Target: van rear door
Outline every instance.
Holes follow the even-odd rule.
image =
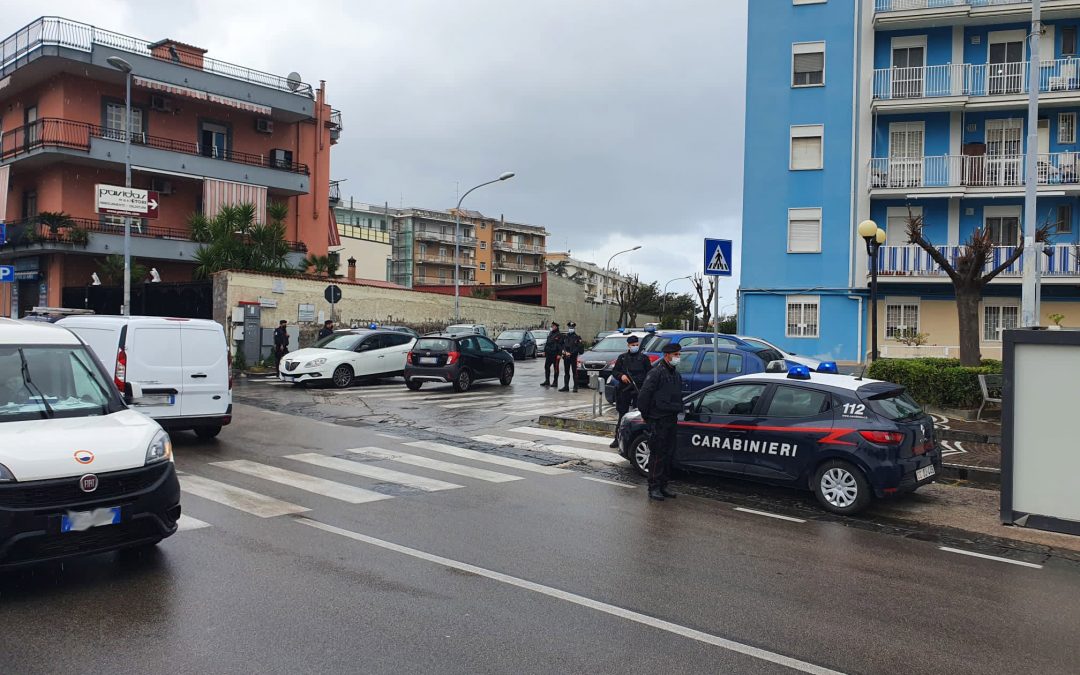
[[[179,322],[182,346],[180,351],[182,362],[183,401],[180,413],[185,417],[223,416],[232,402],[228,384],[229,372],[227,351],[223,330],[217,323],[197,321]]]
[[[124,346],[127,362],[127,382],[140,385],[144,396],[138,401],[137,410],[155,419],[177,417],[181,415],[183,388],[181,361],[181,332],[178,324],[156,320],[150,321],[135,320],[129,323]]]

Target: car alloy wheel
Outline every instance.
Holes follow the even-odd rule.
[[[647,477],[649,460],[651,454],[648,442],[645,438],[642,438],[633,445],[633,461],[635,469],[642,475]]]
[[[835,507],[842,509],[848,508],[858,500],[859,492],[857,481],[850,471],[842,467],[837,466],[829,469],[823,473],[820,482],[820,491],[826,502]]]
[[[471,386],[472,380],[468,370],[464,368],[460,370],[459,375],[455,379],[453,385],[455,391],[462,392],[468,391]]]
[[[510,385],[514,375],[514,368],[511,364],[507,364],[504,368],[500,377],[500,383],[504,386]]]
[[[352,383],[354,376],[353,369],[349,366],[344,364],[337,367],[334,371],[332,377],[333,384],[339,388],[346,388]]]

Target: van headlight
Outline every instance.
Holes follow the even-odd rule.
[[[327,358],[320,357],[307,362],[304,365],[305,368],[322,366],[327,362]]]
[[[159,430],[155,435],[148,448],[146,454],[145,464],[149,465],[172,459],[172,444],[169,436],[164,430]]]
[[[2,464],[0,464],[0,483],[15,482],[15,478],[11,471],[5,466]]]

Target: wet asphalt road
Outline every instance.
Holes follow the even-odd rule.
[[[238,400],[255,395],[265,408],[237,405],[236,422],[211,444],[177,433],[177,463],[183,484],[218,485],[250,491],[221,502],[185,491],[183,504],[189,527],[142,557],[109,555],[0,575],[0,643],[5,673],[129,672],[230,673],[362,672],[367,673],[763,672],[962,673],[1011,672],[1073,673],[1080,658],[1080,565],[1049,558],[1041,569],[947,553],[938,544],[823,520],[780,520],[733,509],[741,501],[691,494],[660,504],[647,502],[641,484],[624,469],[580,466],[549,476],[527,452],[496,451],[480,459],[412,445],[418,437],[449,443],[454,431],[505,430],[523,422],[505,410],[430,410],[425,419],[393,415],[370,427],[361,412],[337,425],[316,418],[319,406],[335,419],[349,395],[265,387],[238,390]],[[430,492],[312,462],[312,455],[443,483]],[[278,483],[265,478],[275,468],[333,482],[300,488],[289,473]],[[298,512],[264,517],[252,513],[269,498]],[[343,491],[352,486],[377,492],[384,500],[349,503],[371,495]],[[253,462],[263,474],[242,473],[235,461]],[[308,403],[308,396],[334,400]]]

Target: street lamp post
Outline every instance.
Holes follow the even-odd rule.
[[[467,191],[460,197],[455,210],[455,238],[454,261],[454,285],[455,307],[455,322],[461,322],[460,303],[460,213],[461,205],[465,198],[473,191],[482,187],[498,182],[508,180],[516,175],[512,172],[505,172],[497,178],[475,186]]]
[[[871,310],[871,361],[876,361],[878,357],[878,323],[877,300],[878,254],[879,249],[886,242],[886,234],[873,220],[865,220],[858,225],[858,233],[865,241],[870,263],[870,273],[871,277],[870,288]]]
[[[685,276],[672,279],[665,283],[661,309],[660,322],[661,327],[663,326],[664,316],[666,312],[666,301],[668,285],[674,281],[691,279],[692,275]]]
[[[631,252],[641,249],[641,245],[634,246],[635,247],[618,252],[612,255],[609,259],[605,267],[605,271],[610,271],[611,262],[612,262],[614,258],[625,253]],[[606,330],[608,325],[608,308],[610,303],[606,301],[605,297],[604,312],[604,324],[603,329]]]
[[[131,94],[132,71],[133,67],[129,62],[117,56],[107,58],[107,62],[113,67],[125,74],[126,85],[125,106],[124,142],[125,150],[125,188],[131,188],[131,161],[130,146],[132,119]],[[131,264],[130,245],[131,217],[125,214],[124,221],[124,245],[123,316],[131,316]]]

